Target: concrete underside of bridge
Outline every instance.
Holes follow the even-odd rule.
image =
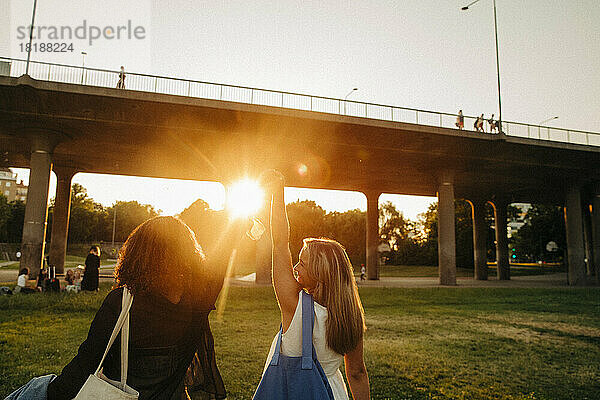
[[[61,198],[69,198],[63,193],[72,173],[81,172],[229,182],[245,175],[255,176],[266,168],[277,168],[285,174],[288,186],[361,191],[367,195],[369,204],[381,193],[439,196],[444,209],[455,198],[489,201],[504,208],[509,202],[534,202],[564,205],[573,204],[585,193],[597,194],[597,184],[600,180],[600,148],[587,146],[461,131],[453,129],[239,103],[39,81],[24,76],[20,78],[0,77],[0,150],[4,153],[2,165],[32,169],[32,177],[40,175],[40,182],[45,180],[51,167],[64,177]],[[440,253],[453,259],[453,225],[449,219],[440,222]],[[371,234],[367,248],[369,278],[377,279],[376,256],[377,235]],[[454,284],[452,261],[440,258],[440,282]],[[48,200],[42,194],[32,195],[31,187],[27,208]],[[40,210],[30,216],[30,225],[43,224]],[[368,230],[377,224],[375,213],[368,213]],[[68,223],[68,204],[61,215],[61,221]],[[599,219],[597,210],[592,218],[594,233]],[[38,246],[40,227],[30,240]],[[307,166],[305,175],[298,172],[301,165]],[[573,229],[572,239],[579,228],[577,224]],[[578,265],[584,261],[578,258],[572,262]],[[501,248],[497,255],[505,257]],[[38,259],[39,249],[33,257]]]

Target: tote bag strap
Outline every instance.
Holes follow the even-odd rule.
[[[125,351],[125,360],[123,360],[123,347],[128,347],[128,338],[129,312],[133,301],[133,297],[127,288],[123,287],[123,294],[121,312],[118,318],[102,358],[94,374],[98,375],[101,369],[103,363],[109,351],[117,336],[127,321],[127,329],[122,336],[121,365],[121,383],[124,388],[126,382],[127,372],[127,351]],[[126,346],[123,346],[123,342],[125,342]]]
[[[129,310],[132,304],[133,297],[129,291],[125,286],[124,293],[122,300],[122,310],[127,308],[127,314],[124,321],[121,331],[121,389],[124,390],[126,383],[127,379],[128,365],[128,355],[129,333],[129,320],[130,322]],[[125,293],[127,291],[127,296]]]
[[[314,304],[312,296],[303,291],[302,292],[301,304],[302,308],[302,362],[301,360],[302,369],[312,369],[313,361],[313,357],[316,358],[316,354],[312,342],[312,335],[314,319]],[[280,329],[278,334],[273,356],[269,365],[279,365],[280,352],[282,337],[282,327],[280,324]]]
[[[302,362],[301,360],[302,369],[312,369],[313,363],[313,356],[316,356],[312,340],[314,317],[314,301],[312,296],[303,291],[302,292]]]

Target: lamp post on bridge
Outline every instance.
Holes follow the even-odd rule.
[[[346,102],[348,97],[356,91],[358,90],[358,88],[354,88],[345,96],[344,101],[344,115],[346,115]]]
[[[503,134],[501,101],[500,82],[499,60],[498,43],[497,23],[496,10],[496,0],[493,0],[494,20],[495,45],[496,55],[497,78],[498,94],[499,117],[498,118],[498,128],[499,134]],[[476,0],[461,8],[461,10],[465,11],[469,9],[469,7],[475,4],[481,0]]]
[[[25,75],[28,75],[30,60],[31,51],[33,35],[35,16],[36,12],[37,0],[34,0],[32,16],[32,20],[30,28],[30,32],[29,43],[27,59],[26,64],[26,68]]]
[[[116,214],[117,216],[116,202],[115,205],[113,207],[114,210],[113,215],[113,219],[112,236],[112,240],[111,245],[112,243],[112,249],[114,250],[115,237],[116,225]]]
[[[85,66],[85,57],[87,54],[87,53],[83,51],[81,52],[82,58],[82,74],[81,83],[83,86],[84,82]]]

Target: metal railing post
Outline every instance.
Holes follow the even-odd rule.
[[[219,100],[223,100],[222,99],[223,85],[220,85],[220,91]]]
[[[49,65],[48,72],[48,79],[46,80],[50,81],[50,73],[52,65]]]
[[[418,111],[416,111],[416,124],[420,123],[418,121]]]
[[[254,89],[251,89],[251,95],[250,104],[253,104],[253,101]]]
[[[157,90],[157,83],[158,79],[159,78],[155,77],[155,86],[154,91],[156,94]]]
[[[439,116],[440,122],[440,127],[442,127],[442,115],[440,112]]]
[[[191,83],[191,81],[188,81],[188,91],[187,96],[190,97]]]

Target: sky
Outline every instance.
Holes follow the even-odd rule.
[[[470,2],[457,0],[375,1],[266,1],[132,0],[128,2],[113,0],[39,0],[35,25],[79,27],[84,23],[102,28],[129,24],[143,29],[143,38],[96,39],[51,40],[74,44],[74,51],[65,53],[33,52],[32,60],[82,65],[84,50],[86,66],[117,70],[122,64],[129,71],[340,98],[356,87],[350,98],[355,100],[454,113],[462,109],[465,115],[498,114],[498,97],[492,0],[482,0],[465,11],[460,8]],[[496,0],[503,120],[536,124],[554,116],[559,118],[548,122],[549,126],[600,132],[600,2],[596,0],[565,1],[539,0],[534,1]],[[109,206],[116,200],[134,200],[152,204],[166,214],[177,214],[197,197],[205,198],[213,208],[222,206],[225,190],[218,184],[79,174],[73,180],[83,184],[94,199]],[[18,58],[27,58],[20,48],[26,40],[19,37],[19,27],[30,25],[33,0],[1,0],[0,5],[0,54]],[[311,198],[328,210],[365,209],[367,200],[359,193],[301,190],[287,190],[288,200]],[[383,195],[380,201],[392,200],[409,219],[424,211],[434,198]]]

